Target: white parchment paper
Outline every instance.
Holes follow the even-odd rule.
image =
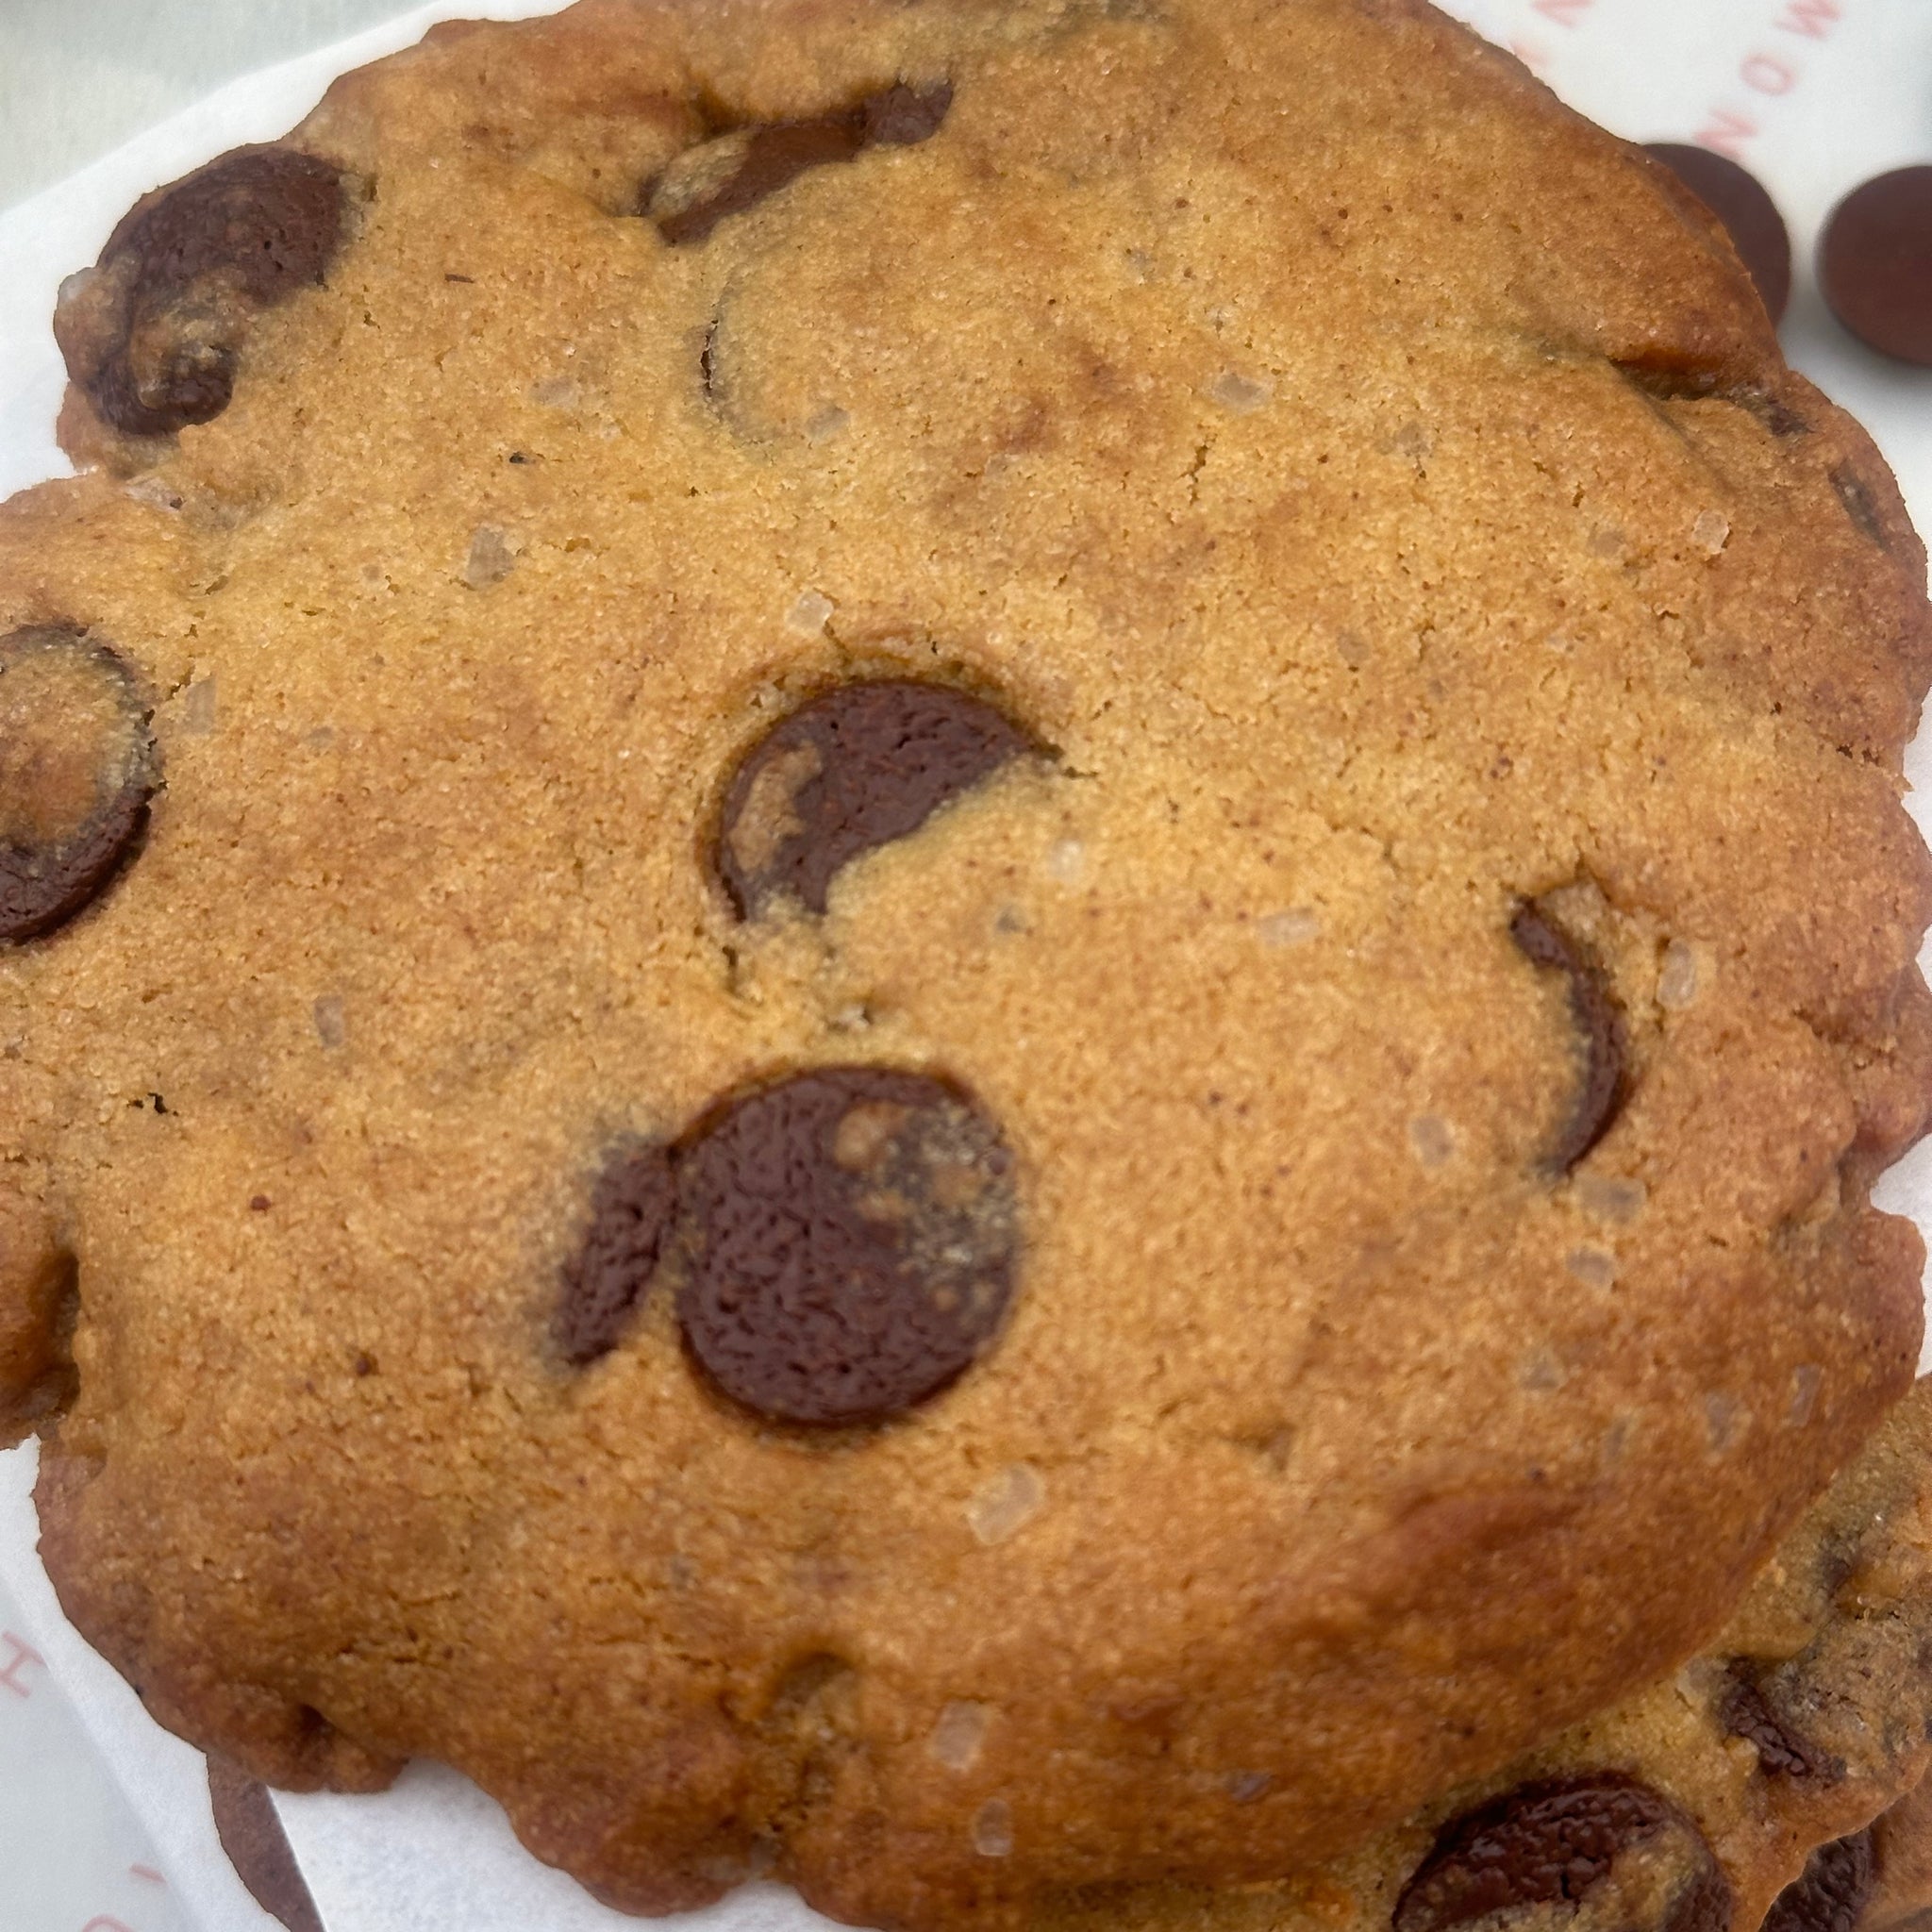
[[[1876,171],[1932,158],[1932,8],[1923,0],[1453,0],[1452,9],[1516,54],[1580,109],[1634,140],[1700,140],[1744,161],[1772,191],[1791,226],[1798,274],[1784,340],[1791,359],[1866,423],[1893,465],[1923,529],[1932,529],[1932,372],[1908,371],[1863,351],[1830,321],[1808,273],[1817,232],[1838,198]],[[31,1649],[60,1695],[34,1722],[66,1726],[94,1757],[77,1768],[50,1744],[29,1741],[38,1774],[56,1782],[30,1808],[41,1842],[19,1848],[21,1808],[0,1872],[0,1932],[43,1932],[42,1919],[18,1916],[31,1893],[8,1874],[37,1854],[77,1869],[93,1860],[117,1902],[78,1932],[262,1932],[273,1925],[238,1885],[214,1838],[199,1756],[149,1723],[134,1696],[63,1620],[35,1554],[31,1449],[0,1457],[0,1621]],[[51,435],[64,375],[47,326],[60,277],[93,259],[114,223],[139,194],[240,142],[274,139],[302,117],[336,74],[413,42],[433,20],[458,14],[506,18],[549,10],[545,0],[473,0],[473,5],[423,7],[354,40],[233,84],[0,219],[0,495],[67,470]],[[496,1807],[450,1771],[418,1764],[382,1798],[283,1797],[276,1801],[330,1932],[592,1932],[634,1925],[521,1853]],[[756,1886],[688,1923],[719,1932],[799,1932],[823,1923],[782,1890]],[[1921,1150],[1882,1183],[1879,1201],[1932,1231],[1932,1151]],[[1932,739],[1923,733],[1907,762],[1915,782],[1932,791]],[[66,1841],[46,1822],[74,1821]]]

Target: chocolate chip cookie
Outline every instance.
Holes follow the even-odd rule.
[[[1932,1749],[1932,1381],[1922,1382],[1779,1549],[1724,1631],[1688,1664],[1474,1784],[1443,1795],[1369,1844],[1271,1884],[1243,1888],[1098,1888],[1059,1897],[1035,1918],[1038,1932],[1278,1932],[1320,1923],[1337,1932],[1438,1932],[1468,1925],[1546,1932],[1568,1926],[1707,1932],[1762,1925],[1763,1932],[1883,1932],[1932,1902],[1921,1781]]]
[[[529,1847],[633,1909],[696,1905],[764,1872],[861,1924],[1021,1924],[1089,1887],[1268,1888],[1405,1838],[1407,1932],[1540,1905],[1467,1887],[1472,1848],[1594,1843],[1627,1909],[1703,1920],[1843,1830],[1833,1809],[1771,1809],[1786,1838],[1760,1868],[1643,1756],[1559,1750],[1702,1656],[1910,1386],[1922,1331],[1917,1233],[1870,1208],[1872,1179],[1919,1135],[1932,1087],[1932,1004],[1913,964],[1932,890],[1899,774],[1932,653],[1921,549],[1870,441],[1790,371],[1724,231],[1665,167],[1571,116],[1506,58],[1412,0],[591,0],[547,21],[456,26],[340,83],[289,140],[225,158],[143,200],[61,298],[70,478],[1,510],[0,1397],[12,1428],[42,1428],[43,1553],[70,1614],[170,1725],[272,1782],[372,1788],[415,1754],[451,1761],[500,1798]],[[1846,1760],[1766,1650],[1691,1702]]]

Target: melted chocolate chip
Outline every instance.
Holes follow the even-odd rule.
[[[874,1422],[903,1412],[954,1382],[995,1339],[1011,1294],[1020,1241],[1012,1160],[996,1125],[963,1089],[929,1076],[874,1068],[836,1066],[801,1074],[729,1101],[683,1148],[677,1176],[686,1251],[676,1309],[689,1350],[719,1389],[743,1406],[772,1420],[820,1425]]]
[[[157,782],[157,758],[134,677],[115,651],[74,629],[51,626],[17,630],[0,639],[0,941],[18,942],[46,935],[71,919],[103,891],[141,842]]]
[[[580,1366],[609,1351],[619,1341],[658,1266],[674,1216],[675,1192],[670,1151],[660,1145],[626,1148],[608,1163],[592,1194],[591,1225],[578,1251],[565,1269],[562,1292],[552,1322],[555,1340],[565,1359]]]
[[[1690,1819],[1655,1790],[1617,1773],[1599,1773],[1524,1786],[1448,1824],[1399,1898],[1392,1920],[1395,1932],[1442,1932],[1498,1914],[1543,1906],[1556,1908],[1551,1924],[1568,1923],[1577,1907],[1626,1859],[1657,1860],[1664,1882],[1651,1889],[1661,1907],[1655,1924],[1640,1932],[1727,1932],[1731,1907],[1730,1890],[1707,1844]]]
[[[1932,367],[1932,166],[1918,165],[1890,172],[1865,182],[1839,204],[1827,220],[1818,256],[1819,279],[1827,302],[1845,327],[1874,350],[1911,363]]]
[[[824,913],[830,880],[851,858],[914,832],[941,806],[975,785],[1005,762],[1034,748],[1023,732],[991,706],[951,688],[899,679],[845,684],[799,708],[772,729],[741,763],[726,794],[713,859],[718,874],[740,917],[749,917],[778,894],[792,893],[813,913]]]
[[[1757,1751],[1760,1769],[1769,1775],[1833,1782],[1844,1776],[1845,1765],[1807,1740],[1783,1719],[1750,1669],[1740,1662],[1732,1666],[1730,1682],[1718,1707],[1718,1716],[1728,1734],[1748,1740]]]
[[[1774,324],[1781,319],[1788,305],[1791,282],[1791,256],[1788,229],[1774,201],[1757,178],[1735,160],[1704,147],[1674,143],[1654,143],[1646,150],[1668,167],[1722,224],[1750,275]]]
[[[325,1932],[265,1786],[227,1760],[212,1757],[208,1759],[208,1790],[219,1840],[242,1884],[261,1907],[292,1932]]]
[[[1623,1018],[1601,968],[1587,948],[1546,915],[1536,901],[1520,903],[1508,929],[1517,947],[1539,968],[1563,972],[1568,981],[1571,1015],[1585,1050],[1584,1075],[1568,1119],[1544,1159],[1545,1166],[1556,1174],[1569,1172],[1591,1151],[1611,1125],[1625,1098],[1625,1039]]]
[[[1809,1857],[1803,1873],[1779,1894],[1763,1920],[1761,1932],[1854,1932],[1877,1879],[1872,1832],[1868,1829],[1822,1846]]]
[[[917,145],[937,132],[950,108],[954,92],[947,83],[922,90],[898,84],[870,95],[854,106],[813,118],[739,128],[688,153],[644,191],[643,207],[668,242],[677,245],[703,242],[722,221],[757,206],[811,168],[850,161],[871,145]]]
[[[131,435],[163,435],[220,415],[231,399],[239,355],[257,313],[322,280],[340,242],[343,219],[341,172],[329,162],[285,147],[238,149],[137,206],[111,235],[91,286],[81,290],[59,331],[71,374],[110,425]]]

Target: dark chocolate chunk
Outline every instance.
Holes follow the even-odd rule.
[[[1396,1904],[1394,1932],[1443,1932],[1498,1914],[1548,1906],[1552,1926],[1570,1922],[1575,1907],[1626,1858],[1657,1861],[1662,1882],[1653,1889],[1662,1904],[1658,1923],[1630,1932],[1727,1932],[1731,1908],[1730,1890],[1707,1842],[1692,1822],[1657,1791],[1621,1774],[1604,1772],[1531,1784],[1491,1801],[1445,1825]]]
[[[554,1316],[553,1330],[559,1351],[572,1364],[584,1364],[614,1348],[658,1266],[674,1216],[675,1194],[670,1150],[658,1145],[642,1145],[625,1148],[608,1161],[593,1191],[590,1228],[564,1273],[562,1292]]]
[[[325,1932],[325,1927],[289,1844],[266,1787],[229,1761],[210,1755],[208,1760],[208,1782],[216,1827],[223,1848],[245,1888],[261,1907],[291,1932]]]
[[[1778,1895],[1762,1922],[1761,1932],[1854,1932],[1877,1879],[1872,1832],[1868,1829],[1824,1845],[1812,1854],[1802,1874]]]
[[[91,283],[74,297],[58,328],[70,373],[109,425],[130,435],[159,435],[215,418],[231,400],[239,356],[257,313],[322,280],[340,243],[343,223],[342,174],[329,162],[284,147],[238,149],[139,204],[111,235]]]
[[[158,757],[148,730],[148,716],[130,671],[113,649],[74,628],[46,626],[20,629],[0,638],[0,941],[19,942],[51,933],[96,898],[139,846],[148,823],[148,803],[158,784]]]
[[[723,1392],[766,1418],[816,1425],[874,1422],[903,1412],[949,1385],[989,1347],[998,1331],[1012,1291],[1021,1237],[1011,1157],[996,1125],[965,1090],[928,1075],[850,1065],[815,1069],[736,1097],[702,1124],[680,1154],[678,1179],[685,1250],[676,1309],[689,1350]]]
[[[1701,146],[1674,143],[1652,143],[1647,152],[1665,164],[1723,225],[1757,288],[1773,323],[1780,322],[1788,305],[1791,283],[1791,255],[1788,228],[1769,193],[1751,173],[1731,158]]]
[[[1626,1092],[1626,1050],[1624,1019],[1602,970],[1587,947],[1557,925],[1534,901],[1520,902],[1508,930],[1516,945],[1537,967],[1562,972],[1567,977],[1572,1017],[1584,1048],[1584,1074],[1567,1120],[1543,1161],[1551,1173],[1566,1174],[1596,1145],[1619,1113]]]
[[[771,899],[789,891],[812,912],[824,913],[830,880],[849,860],[917,830],[934,811],[1034,745],[1023,732],[992,707],[952,688],[900,679],[842,685],[789,715],[758,742],[737,770],[724,800],[714,855],[716,871],[740,917],[750,917]]]
[[[1932,165],[1921,164],[1893,171],[1863,183],[1837,206],[1826,222],[1818,256],[1819,278],[1825,298],[1842,325],[1872,348],[1907,362],[1932,367]]]
[[[1760,1769],[1770,1775],[1834,1782],[1844,1776],[1845,1765],[1807,1740],[1781,1717],[1753,1671],[1740,1661],[1732,1666],[1730,1681],[1716,1713],[1728,1733],[1750,1742],[1757,1751]]]
[[[813,118],[738,128],[689,152],[643,191],[642,207],[667,241],[675,246],[704,241],[723,220],[754,208],[811,168],[850,161],[870,145],[914,145],[930,138],[941,125],[953,99],[949,83],[923,89],[895,84],[850,107]]]

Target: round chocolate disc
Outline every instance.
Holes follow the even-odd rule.
[[[1791,249],[1786,225],[1770,194],[1751,173],[1730,158],[1700,146],[1669,142],[1649,144],[1647,152],[1669,167],[1725,227],[1774,323],[1780,322],[1788,306],[1791,284]]]
[[[1877,1879],[1877,1865],[1870,1828],[1821,1846],[1811,1855],[1802,1874],[1780,1893],[1762,1921],[1761,1932],[1855,1932]]]
[[[162,435],[217,417],[230,402],[240,351],[256,314],[323,280],[342,233],[342,176],[332,163],[281,146],[237,149],[139,204],[110,236],[97,271],[99,313],[80,324],[90,348],[69,358],[70,373],[83,384],[105,421],[131,435]]]
[[[144,707],[127,666],[110,647],[69,627],[23,628],[0,638],[0,941],[22,941],[51,932],[81,910],[105,889],[142,839],[158,776]]]
[[[782,719],[744,757],[726,793],[714,856],[716,872],[740,916],[750,917],[774,897],[792,895],[814,914],[825,911],[830,880],[851,859],[917,830],[933,812],[1033,746],[1024,734],[991,705],[951,687],[900,679],[858,681],[836,688]]]
[[[1844,326],[1871,347],[1904,361],[1932,368],[1932,165],[1916,165],[1888,173],[1864,183],[1841,201],[1827,220],[1819,252],[1819,279],[1827,302]]]
[[[963,1089],[930,1076],[869,1067],[831,1067],[800,1074],[732,1100],[698,1130],[678,1161],[680,1212],[688,1246],[676,1310],[689,1349],[718,1388],[746,1407],[774,1420],[820,1425],[874,1422],[905,1411],[950,1384],[984,1352],[997,1334],[1012,1291],[1020,1238],[1012,1160],[996,1124]]]
[[[1579,1905],[1631,1859],[1651,1866],[1657,1882],[1643,1888],[1655,1897],[1657,1916],[1640,1932],[1725,1932],[1731,1918],[1731,1890],[1702,1832],[1681,1810],[1652,1789],[1618,1772],[1597,1772],[1524,1785],[1445,1824],[1434,1846],[1397,1901],[1392,1920],[1394,1932],[1443,1932],[1503,1913],[1524,1927],[1546,1924],[1554,1931],[1575,1921]]]

